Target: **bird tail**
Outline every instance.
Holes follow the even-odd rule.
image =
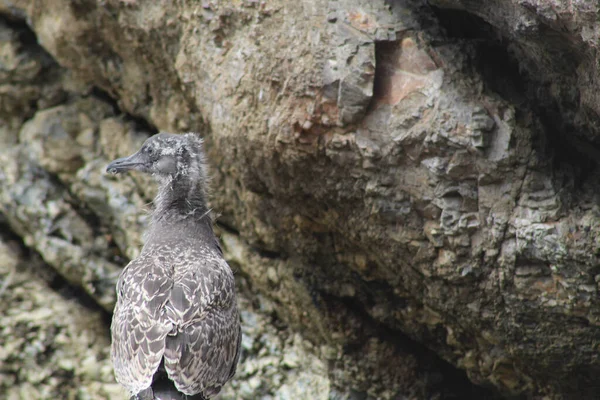
[[[190,396],[184,394],[178,391],[172,382],[167,379],[160,379],[154,381],[151,387],[144,390],[136,395],[132,396],[129,400],[210,400],[201,394]]]
[[[153,381],[150,387],[142,391],[136,395],[130,398],[130,400],[210,400],[201,393],[194,395],[186,395],[177,390],[173,381],[169,379],[164,366],[164,360],[163,360],[153,378]]]
[[[152,388],[154,395],[154,400],[210,400],[206,398],[201,394],[194,395],[192,396],[188,396],[178,391],[174,385],[169,379],[164,378],[153,381]]]
[[[163,385],[161,381],[153,383],[154,400],[186,400],[187,396],[176,390],[176,388],[172,385]]]

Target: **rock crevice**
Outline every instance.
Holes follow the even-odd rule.
[[[497,0],[486,4],[462,0],[258,2],[182,1],[170,4],[130,1],[15,0],[0,7],[0,220],[62,277],[109,312],[114,304],[114,283],[122,266],[139,251],[148,214],[141,213],[156,189],[141,175],[116,179],[102,174],[107,161],[132,152],[155,131],[199,131],[205,138],[212,181],[212,207],[218,215],[225,254],[238,273],[245,336],[240,373],[222,398],[427,398],[521,396],[532,398],[593,398],[599,394],[592,378],[599,371],[596,343],[599,334],[598,281],[599,192],[596,163],[598,134],[597,69],[598,7],[588,2],[567,5],[537,1]],[[463,380],[460,388],[448,383],[462,369],[474,384],[492,388],[488,392]],[[14,283],[2,295],[17,303]],[[391,360],[397,367],[391,371],[383,366]],[[98,385],[113,385],[105,376]]]

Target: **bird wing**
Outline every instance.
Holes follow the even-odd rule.
[[[181,392],[190,395],[200,393],[207,398],[219,392],[221,388],[234,374],[239,357],[239,349],[241,337],[239,318],[236,301],[234,278],[230,268],[218,253],[210,256],[190,257],[198,260],[195,265],[174,278],[174,283],[170,298],[166,305],[167,315],[179,329],[166,337],[166,348],[164,354],[165,368],[169,377]]]
[[[114,311],[111,329],[112,339],[111,356],[113,360],[116,379],[134,394],[151,386],[153,376],[159,366],[165,350],[165,338],[172,328],[172,324],[164,317],[163,308],[168,298],[172,285],[171,274],[165,271],[166,266],[156,260],[151,255],[142,255],[129,263],[119,278],[117,286],[117,303]]]

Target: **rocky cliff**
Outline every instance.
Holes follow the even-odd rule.
[[[600,299],[600,175],[596,163],[600,150],[599,5],[593,1],[342,0],[274,1],[8,0],[0,3],[0,388],[11,399],[126,399],[126,395],[113,380],[108,354],[110,313],[115,301],[114,285],[121,268],[139,251],[155,186],[142,175],[114,178],[103,173],[108,160],[131,153],[148,136],[159,131],[197,131],[205,138],[213,180],[211,202],[225,254],[238,279],[244,337],[241,364],[234,381],[222,392],[221,399],[494,399],[499,398],[592,399],[600,397]]]

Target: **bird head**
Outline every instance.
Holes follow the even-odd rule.
[[[120,158],[113,161],[107,166],[107,172],[117,174],[133,170],[151,174],[159,179],[173,179],[179,177],[202,174],[203,157],[202,142],[199,136],[193,133],[181,134],[160,133],[147,139],[142,146],[139,151],[127,157]]]

